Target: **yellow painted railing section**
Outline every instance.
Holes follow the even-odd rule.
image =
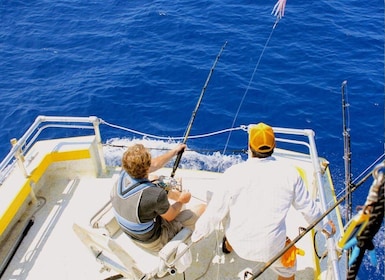
[[[308,181],[306,175],[306,173],[302,168],[298,167],[297,168],[297,169],[304,183],[307,190],[309,190],[309,186]],[[320,276],[320,270],[321,272],[319,260],[316,256],[317,255],[313,254],[314,258],[313,259],[315,265],[315,269],[314,273],[315,275],[315,279],[319,274]],[[314,235],[315,233],[313,229],[311,232],[313,240],[314,240]]]
[[[84,159],[91,158],[90,152],[87,148],[83,150],[79,150],[60,152],[53,152],[46,155],[38,165],[31,173],[30,177],[26,179],[24,183],[15,197],[10,203],[7,209],[0,218],[0,235],[2,235],[16,214],[27,198],[31,191],[31,185],[36,184],[44,174],[50,165],[55,162],[59,162],[63,161]]]

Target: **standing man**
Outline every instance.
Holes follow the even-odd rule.
[[[230,253],[233,249],[238,256],[244,259],[257,262],[267,262],[285,247],[286,235],[285,219],[291,205],[302,213],[307,222],[311,223],[321,216],[321,210],[310,197],[296,168],[288,163],[278,159],[273,156],[275,145],[275,136],[272,128],[264,123],[260,123],[250,128],[249,135],[249,158],[244,162],[233,166],[226,170],[221,181],[221,191],[214,194],[205,212],[196,223],[196,228],[192,236],[192,241],[195,242],[209,235],[223,220],[225,228],[225,235],[222,245],[223,253]],[[270,266],[279,275],[278,280],[293,279],[296,269],[295,263],[288,267],[279,260]]]

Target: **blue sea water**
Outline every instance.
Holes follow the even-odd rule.
[[[320,155],[328,158],[337,190],[342,191],[344,187],[344,153],[342,127],[341,83],[346,80],[349,106],[349,125],[351,140],[353,180],[384,152],[384,3],[379,1],[304,1],[288,0],[285,16],[274,29],[275,18],[270,14],[275,1],[250,1],[245,0],[213,1],[188,0],[174,1],[84,1],[0,0],[0,128],[0,156],[6,155],[10,148],[9,139],[20,137],[38,115],[81,116],[95,115],[111,123],[158,135],[179,136],[183,135],[211,67],[222,45],[228,43],[214,71],[195,119],[191,134],[201,134],[235,126],[263,121],[273,126],[311,128],[316,132],[316,141]],[[188,141],[189,148],[212,150],[239,150],[245,148],[246,139],[234,135],[225,148],[227,136],[218,137],[214,140]],[[376,239],[380,261],[377,267],[372,267],[366,258],[360,272],[360,279],[384,279],[384,233],[383,226]],[[368,189],[367,185],[354,195],[354,204],[364,204]],[[124,132],[111,131],[104,139],[125,138]]]

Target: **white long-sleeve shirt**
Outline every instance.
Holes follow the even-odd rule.
[[[250,158],[244,162],[233,166],[226,170],[220,182],[222,190],[214,193],[212,199],[209,203],[207,209],[197,222],[192,237],[193,242],[209,235],[228,214],[229,218],[225,226],[225,233],[228,240],[234,250],[240,257],[248,260],[266,262],[274,256],[284,247],[286,238],[286,230],[285,219],[291,204],[297,210],[301,212],[309,224],[321,216],[321,210],[310,197],[297,170],[285,161],[276,159],[272,156],[264,159],[256,158]]]

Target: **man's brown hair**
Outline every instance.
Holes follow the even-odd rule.
[[[133,178],[138,179],[143,178],[147,178],[149,169],[151,165],[151,155],[147,149],[141,144],[135,144],[127,149],[122,158],[122,166],[125,171]]]

